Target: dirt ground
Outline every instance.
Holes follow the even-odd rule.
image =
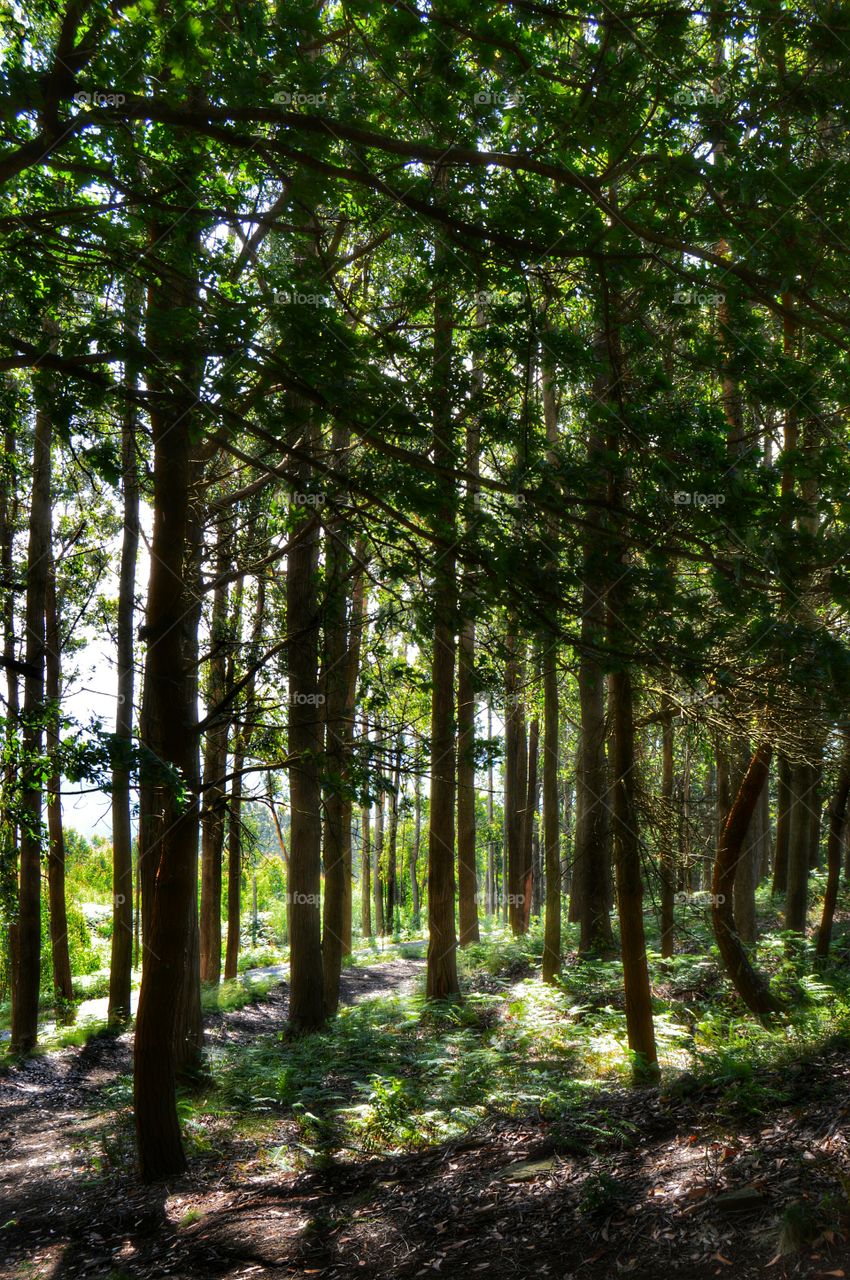
[[[236,1136],[224,1147],[193,1159],[190,1174],[166,1187],[141,1187],[134,1172],[131,1149],[103,1150],[106,1115],[113,1109],[115,1080],[131,1070],[131,1037],[124,1036],[32,1058],[0,1079],[0,1276],[23,1280],[68,1277],[280,1280],[291,1275],[403,1280],[417,1276],[607,1278],[622,1274],[649,1280],[677,1277],[850,1277],[850,1149],[850,1053],[840,1048],[800,1065],[791,1083],[795,1101],[777,1110],[768,1122],[717,1118],[718,1092],[697,1091],[684,1098],[646,1090],[616,1090],[596,1097],[600,1128],[624,1135],[591,1152],[559,1129],[557,1143],[545,1122],[494,1119],[474,1139],[404,1155],[340,1159],[321,1169],[285,1173],[262,1158],[269,1137]],[[286,1014],[286,986],[281,983],[261,1002],[207,1020],[209,1038],[235,1044],[278,1030]],[[345,1000],[387,993],[416,980],[422,961],[404,959],[343,973]]]

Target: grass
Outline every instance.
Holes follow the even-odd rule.
[[[268,1035],[251,1044],[216,1051],[211,1063],[213,1086],[188,1104],[195,1125],[218,1120],[239,1130],[249,1125],[266,1140],[268,1159],[289,1166],[379,1152],[414,1150],[467,1134],[499,1115],[543,1121],[556,1141],[583,1151],[613,1141],[630,1143],[634,1135],[601,1095],[625,1088],[630,1072],[620,961],[567,958],[561,982],[549,987],[538,978],[543,934],[535,921],[529,934],[517,940],[498,924],[486,928],[484,940],[458,954],[465,1001],[450,1005],[429,1004],[419,993],[364,1000],[346,1008],[321,1032],[293,1040]],[[842,954],[841,926],[836,944],[837,959],[825,972],[813,973],[811,947],[789,953],[773,902],[762,892],[759,904],[762,923],[775,929],[761,938],[755,957],[780,992],[793,1001],[789,1013],[764,1026],[745,1013],[720,969],[706,909],[687,913],[684,950],[670,960],[648,952],[664,1095],[672,1099],[703,1088],[716,1091],[715,1114],[763,1115],[792,1098],[795,1075],[787,1069],[838,1040],[850,1040],[850,972]],[[351,962],[363,965],[420,952],[423,948],[386,944],[360,947]],[[648,918],[650,946],[658,944],[653,921]],[[599,1199],[605,1200],[612,1188],[599,1187]]]

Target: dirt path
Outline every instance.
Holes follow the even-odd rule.
[[[166,1188],[141,1188],[134,1177],[131,1147],[103,1153],[99,1172],[97,1143],[116,1078],[130,1069],[129,1036],[31,1060],[0,1083],[0,1123],[6,1161],[0,1176],[0,1225],[15,1219],[0,1235],[0,1277],[18,1280],[96,1277],[105,1280],[279,1280],[293,1276],[406,1280],[426,1276],[608,1280],[615,1277],[754,1280],[850,1276],[850,1146],[850,1054],[842,1046],[796,1068],[793,1102],[758,1122],[728,1108],[735,1089],[698,1091],[687,1097],[624,1089],[594,1096],[582,1118],[585,1128],[574,1143],[561,1129],[556,1142],[546,1122],[495,1117],[475,1138],[409,1154],[335,1161],[324,1168],[286,1172],[258,1158],[260,1143],[243,1134],[221,1157],[194,1160],[191,1174]],[[280,985],[264,1001],[209,1020],[211,1042],[246,1043],[278,1028],[286,1012],[286,988]],[[404,959],[344,972],[344,999],[349,1002],[409,987],[422,971],[422,961]],[[588,1151],[586,1133],[595,1120],[610,1136],[603,1145]],[[718,1121],[721,1096],[730,1119]]]
[[[103,1207],[96,1205],[97,1189],[83,1181],[94,1166],[109,1164],[114,1154],[97,1148],[105,1111],[111,1110],[119,1099],[110,1096],[119,1078],[132,1071],[132,1033],[115,1038],[97,1037],[82,1047],[73,1047],[30,1058],[0,1078],[0,1276],[47,1278],[62,1275],[110,1275],[99,1269],[107,1259],[96,1248],[105,1237],[95,1228]],[[286,1018],[289,988],[281,982],[263,999],[231,1013],[209,1015],[204,1021],[208,1042],[236,1044],[278,1031]],[[341,1000],[345,1003],[410,990],[423,968],[423,960],[404,958],[364,967],[345,968],[341,981]],[[61,1256],[80,1232],[96,1250],[86,1261]],[[132,1220],[119,1210],[108,1214],[109,1225],[121,1227]],[[260,970],[255,976],[276,976]]]

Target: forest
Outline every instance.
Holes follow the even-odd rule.
[[[845,1277],[850,1263],[850,8],[834,0],[606,0],[573,9],[558,0],[32,0],[0,0],[0,1274],[3,1280],[452,1276]]]

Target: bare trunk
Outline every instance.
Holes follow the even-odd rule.
[[[436,558],[433,587],[434,616],[432,654],[431,715],[431,778],[428,877],[428,908],[429,942],[427,960],[426,995],[432,999],[459,997],[456,957],[455,908],[455,810],[457,773],[455,727],[455,646],[457,597],[455,544],[457,529],[454,492],[447,494],[436,519],[436,531],[447,547]],[[432,458],[436,467],[453,467],[457,460],[452,438],[453,429],[451,391],[453,328],[447,249],[440,238],[435,246],[435,296],[433,326],[433,421]],[[445,185],[448,172],[440,167],[434,178],[441,190]]]
[[[829,808],[827,850],[827,880],[820,924],[817,935],[816,954],[821,961],[829,955],[834,916],[838,895],[841,867],[842,844],[846,825],[848,801],[850,797],[850,730],[845,726],[843,731],[844,745],[836,786]]]
[[[674,905],[676,877],[675,858],[675,840],[677,832],[677,825],[674,820],[673,801],[674,766],[674,742],[672,716],[668,709],[662,722],[662,768],[661,791],[662,814],[660,871],[661,887],[661,956],[669,959],[675,952],[675,928]]]
[[[475,700],[473,680],[475,635],[474,622],[467,620],[461,630],[458,657],[458,787],[457,813],[459,932],[459,944],[463,946],[479,941],[477,898],[475,791]]]
[[[197,290],[184,273],[197,253],[197,231],[185,217],[166,226],[151,226],[151,238],[163,257],[160,280],[150,289],[146,325],[147,344],[154,356],[147,373],[153,446],[153,530],[144,639],[148,640],[141,725],[145,747],[167,773],[150,786],[149,797],[157,822],[145,821],[140,831],[140,868],[144,868],[143,909],[148,911],[148,929],[143,928],[143,971],[135,1038],[134,1104],[141,1175],[148,1181],[180,1174],[186,1167],[175,1100],[176,1075],[186,1058],[195,1005],[198,831],[197,610],[192,591],[196,576],[197,515],[189,509],[197,467],[191,458],[196,434],[194,388],[198,387]],[[174,777],[186,788],[185,800],[176,792]]]
[[[215,562],[216,586],[214,590],[210,630],[210,654],[207,678],[206,700],[207,714],[214,716],[206,730],[203,768],[204,790],[201,819],[200,980],[216,987],[220,981],[222,932],[221,924],[222,864],[226,802],[224,779],[227,759],[229,714],[224,711],[215,716],[215,709],[225,696],[228,653],[230,639],[228,613],[228,586],[223,580],[229,567],[228,534],[220,529],[218,550]]]
[[[41,947],[41,851],[42,783],[38,762],[43,746],[42,717],[45,675],[45,608],[50,555],[52,419],[47,387],[35,382],[37,400],[28,541],[25,616],[25,658],[29,669],[24,686],[22,745],[24,764],[20,778],[21,812],[18,912],[13,960],[11,1051],[18,1054],[31,1051],[37,1040]]]
[[[122,460],[123,526],[116,627],[117,702],[115,733],[118,757],[113,765],[112,776],[113,905],[108,1020],[110,1024],[123,1024],[130,1018],[133,952],[133,858],[129,759],[120,757],[131,748],[134,710],[134,628],[136,571],[140,533],[138,467],[136,455],[136,405],[128,395],[122,422]],[[134,362],[130,358],[125,362],[124,381],[128,391],[135,391],[138,383]],[[135,339],[138,331],[138,315],[134,304],[129,321],[130,339]]]
[[[762,976],[752,965],[736,928],[733,907],[735,878],[743,844],[762,788],[768,777],[771,753],[770,744],[764,743],[757,748],[731,805],[719,839],[712,881],[712,919],[716,940],[729,976],[736,990],[751,1011],[762,1017],[781,1008]]]
[[[361,808],[361,933],[364,938],[373,938],[373,933],[371,911],[371,811],[370,806],[366,805]]]
[[[808,893],[808,881],[810,868],[813,826],[813,809],[816,802],[817,773],[814,767],[807,763],[795,763],[791,769],[789,850],[787,885],[784,926],[787,931],[805,935],[807,925]]]
[[[61,646],[55,565],[51,549],[46,596],[45,631],[46,639],[45,678],[45,694],[52,711],[46,734],[47,755],[53,761],[47,787],[48,863],[48,883],[53,986],[56,998],[68,1002],[72,1001],[73,993],[67,927],[65,880],[65,845],[62,814],[61,789],[61,772],[56,757],[60,736]]]
[[[522,823],[522,858],[520,874],[521,892],[521,932],[528,932],[534,892],[533,887],[533,844],[534,822],[537,813],[539,790],[538,767],[539,735],[539,720],[535,716],[529,727],[527,758],[527,774],[525,800]]]
[[[561,963],[561,879],[560,856],[560,809],[558,788],[559,738],[559,710],[557,664],[554,642],[547,646],[543,661],[544,731],[542,782],[543,796],[543,842],[546,890],[542,977],[545,982],[552,982],[559,975]]]
[[[419,929],[421,922],[421,911],[418,875],[418,867],[421,843],[422,807],[420,764],[419,755],[417,754],[415,765],[416,772],[414,782],[414,821],[413,836],[410,860],[411,902],[413,927]]]
[[[635,1056],[635,1075],[639,1078],[654,1078],[658,1073],[643,919],[643,889],[641,875],[641,857],[634,800],[635,755],[631,680],[626,670],[612,672],[609,681],[612,721],[612,810],[617,892],[621,939],[626,1020],[629,1048]]]
[[[288,746],[290,761],[290,876],[289,889],[291,910],[290,961],[290,1022],[296,1032],[318,1028],[324,1020],[324,986],[321,941],[321,794],[318,760],[321,744],[318,671],[318,615],[317,582],[319,547],[318,526],[311,515],[301,527],[301,537],[289,552],[286,583],[289,687]]]

